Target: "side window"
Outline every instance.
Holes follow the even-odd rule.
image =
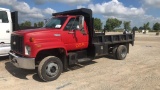
[[[8,16],[6,11],[0,11],[0,19],[2,22],[3,23],[8,23],[9,21],[8,20]]]
[[[67,24],[65,28],[65,30],[69,30],[78,29],[79,25],[79,23],[78,19],[72,18],[71,18]]]

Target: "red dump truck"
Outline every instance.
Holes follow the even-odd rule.
[[[129,44],[135,45],[134,44],[134,33],[130,34],[109,35],[105,35],[105,33],[96,34],[94,31],[92,12],[92,10],[84,8],[80,9],[79,9],[61,12],[57,13],[53,13],[53,17],[49,20],[43,28],[36,29],[22,30],[13,32],[11,36],[11,50],[9,54],[10,59],[11,61],[16,67],[26,69],[37,69],[39,77],[43,80],[46,81],[52,81],[58,78],[62,72],[63,70],[67,70],[68,66],[76,64],[82,62],[90,61],[96,58],[101,56],[110,55],[114,56],[115,59],[122,60],[126,58],[127,53],[129,53]]]

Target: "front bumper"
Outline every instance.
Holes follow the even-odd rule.
[[[16,56],[16,55],[10,52],[9,54],[9,58],[13,64],[15,66],[19,68],[28,69],[35,69],[35,58],[28,58]]]

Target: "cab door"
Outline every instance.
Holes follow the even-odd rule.
[[[75,34],[74,30],[72,30],[72,25],[74,22],[74,18],[72,18],[67,22],[66,26],[65,26],[63,31],[62,32],[62,41],[65,45],[65,46],[68,51],[75,50],[76,41]]]
[[[89,35],[88,35],[88,29],[86,23],[84,22],[84,25],[83,24],[84,28],[82,28],[80,29],[80,26],[79,26],[79,18],[76,19],[75,23],[76,22],[74,27],[77,27],[75,31],[75,37],[76,37],[76,49],[86,49],[88,47],[88,44],[89,44]],[[77,26],[78,26],[78,27]]]
[[[78,18],[71,18],[68,22],[64,29],[62,36],[62,40],[64,43],[67,49],[67,50],[71,51],[69,50],[75,50],[84,49],[88,47],[88,34],[87,30],[86,25],[83,26],[85,26],[84,28],[85,34],[81,32],[81,30],[79,28],[79,22]]]
[[[11,19],[12,18],[8,18],[11,17],[10,13],[6,11],[0,11],[0,43],[10,43],[10,38],[12,29],[11,31],[12,28]]]

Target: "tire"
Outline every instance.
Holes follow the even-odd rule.
[[[63,70],[63,66],[61,60],[58,58],[54,56],[49,56],[45,58],[40,62],[40,63],[38,67],[38,74],[39,76],[42,80],[48,82],[46,81],[51,81],[55,80],[59,77]]]
[[[127,47],[124,45],[120,45],[117,49],[117,58],[118,60],[122,60],[126,58],[127,54]]]

